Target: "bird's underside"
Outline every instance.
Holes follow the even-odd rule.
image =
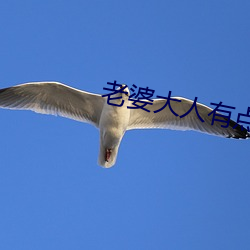
[[[107,104],[107,98],[100,95],[78,90],[57,82],[37,82],[23,84],[8,88],[0,89],[0,108],[24,110],[31,110],[39,113],[57,115],[83,122],[91,123],[102,131],[108,130],[99,126],[110,127],[121,128],[126,130],[139,129],[156,129],[193,130],[227,138],[242,139],[246,139],[250,137],[249,131],[228,118],[220,117],[220,121],[213,122],[213,115],[208,115],[214,110],[200,103],[197,103],[198,115],[194,108],[189,114],[182,118],[179,118],[193,106],[193,101],[182,97],[171,97],[181,102],[171,102],[172,109],[179,115],[175,116],[168,106],[159,112],[153,112],[162,108],[167,101],[164,99],[155,99],[152,105],[147,105],[148,112],[141,109],[131,109],[116,107]],[[118,149],[123,133],[118,133],[121,138],[117,138],[116,143],[118,144],[103,148],[102,162],[98,163],[109,167],[114,165]],[[135,107],[129,99],[129,95],[120,94],[125,106]],[[128,121],[124,121],[123,117],[128,117]],[[105,119],[108,121],[104,123],[100,119]],[[100,141],[105,147],[105,142]]]

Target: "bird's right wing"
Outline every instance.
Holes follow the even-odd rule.
[[[174,112],[176,112],[179,116],[175,116],[171,111],[168,106],[162,110],[158,112],[154,113],[153,111],[159,110],[165,105],[166,101],[165,99],[154,99],[153,104],[145,107],[151,111],[147,112],[141,109],[131,109],[129,126],[128,126],[127,130],[136,129],[144,129],[157,128],[177,130],[193,130],[205,133],[229,138],[231,137],[236,139],[240,138],[247,139],[250,135],[245,128],[241,129],[241,126],[236,123],[232,120],[229,121],[229,126],[225,128],[220,125],[226,126],[226,118],[220,117],[216,119],[225,120],[224,122],[215,121],[212,126],[212,121],[213,113],[209,117],[208,114],[214,110],[200,103],[197,103],[197,109],[200,116],[204,121],[203,123],[198,117],[196,113],[195,108],[188,114],[184,117],[180,118],[180,116],[186,113],[189,111],[193,104],[193,101],[185,98],[179,97],[173,97],[171,98],[179,100],[182,102],[171,101],[171,106]],[[217,111],[216,114],[220,114]],[[235,129],[234,128],[235,125],[237,125]]]
[[[58,115],[83,122],[88,122],[98,127],[100,117],[104,104],[104,100],[101,95],[94,94],[75,89],[57,82],[33,82],[19,85],[3,89],[0,89],[0,107],[2,108],[24,110],[31,110],[40,113],[45,114]]]

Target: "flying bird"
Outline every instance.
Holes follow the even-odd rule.
[[[126,131],[136,129],[154,129],[152,128],[179,130],[193,130],[226,138],[245,139],[250,137],[250,133],[245,128],[241,128],[240,125],[233,129],[237,123],[230,119],[228,127],[221,127],[226,124],[217,120],[212,126],[212,115],[208,116],[213,110],[207,106],[197,102],[197,109],[200,116],[204,122],[199,119],[194,108],[189,114],[182,118],[174,115],[168,107],[156,113],[152,112],[162,108],[167,101],[164,99],[154,99],[152,105],[148,105],[147,108],[150,112],[137,108],[128,110],[127,106],[135,107],[129,99],[130,93],[128,88],[125,84],[120,87],[123,91],[116,93],[114,97],[122,98],[125,102],[120,107],[121,99],[111,100],[116,106],[107,104],[107,97],[102,97],[102,95],[91,93],[76,89],[58,82],[31,82],[7,88],[0,89],[0,107],[8,109],[29,110],[44,114],[58,115],[75,120],[92,124],[100,130],[100,144],[98,162],[101,167],[110,168],[115,164],[120,143]],[[172,109],[179,115],[187,113],[193,105],[193,101],[182,97],[171,97],[182,102],[172,101],[171,104]]]

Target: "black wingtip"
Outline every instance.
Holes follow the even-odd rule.
[[[250,138],[250,134],[246,128],[245,128],[241,125],[236,123],[235,121],[231,120],[230,119],[229,126],[234,129],[234,133],[233,136],[232,136],[228,138],[241,139],[246,139]]]
[[[8,88],[2,88],[4,89],[0,89],[0,94],[6,91]]]

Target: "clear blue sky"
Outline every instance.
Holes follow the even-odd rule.
[[[0,110],[1,129],[0,154],[0,248],[6,250],[99,249],[220,250],[248,250],[250,245],[250,168],[249,157],[250,141],[224,139],[199,133],[162,130],[130,131],[125,135],[121,145],[116,166],[111,169],[103,169],[97,165],[99,142],[98,131],[92,126],[63,118],[43,115],[25,111]],[[197,96],[199,101],[206,104],[222,101],[226,105],[237,107],[231,116],[236,120],[238,112],[245,113],[249,105],[250,75],[250,31],[250,2],[246,0],[176,1],[47,1],[13,1],[0,2],[0,88],[32,81],[58,81],[83,90],[102,94],[107,81],[116,80],[120,83],[153,88],[156,94],[166,96],[171,89],[173,96],[181,96],[192,99]]]

